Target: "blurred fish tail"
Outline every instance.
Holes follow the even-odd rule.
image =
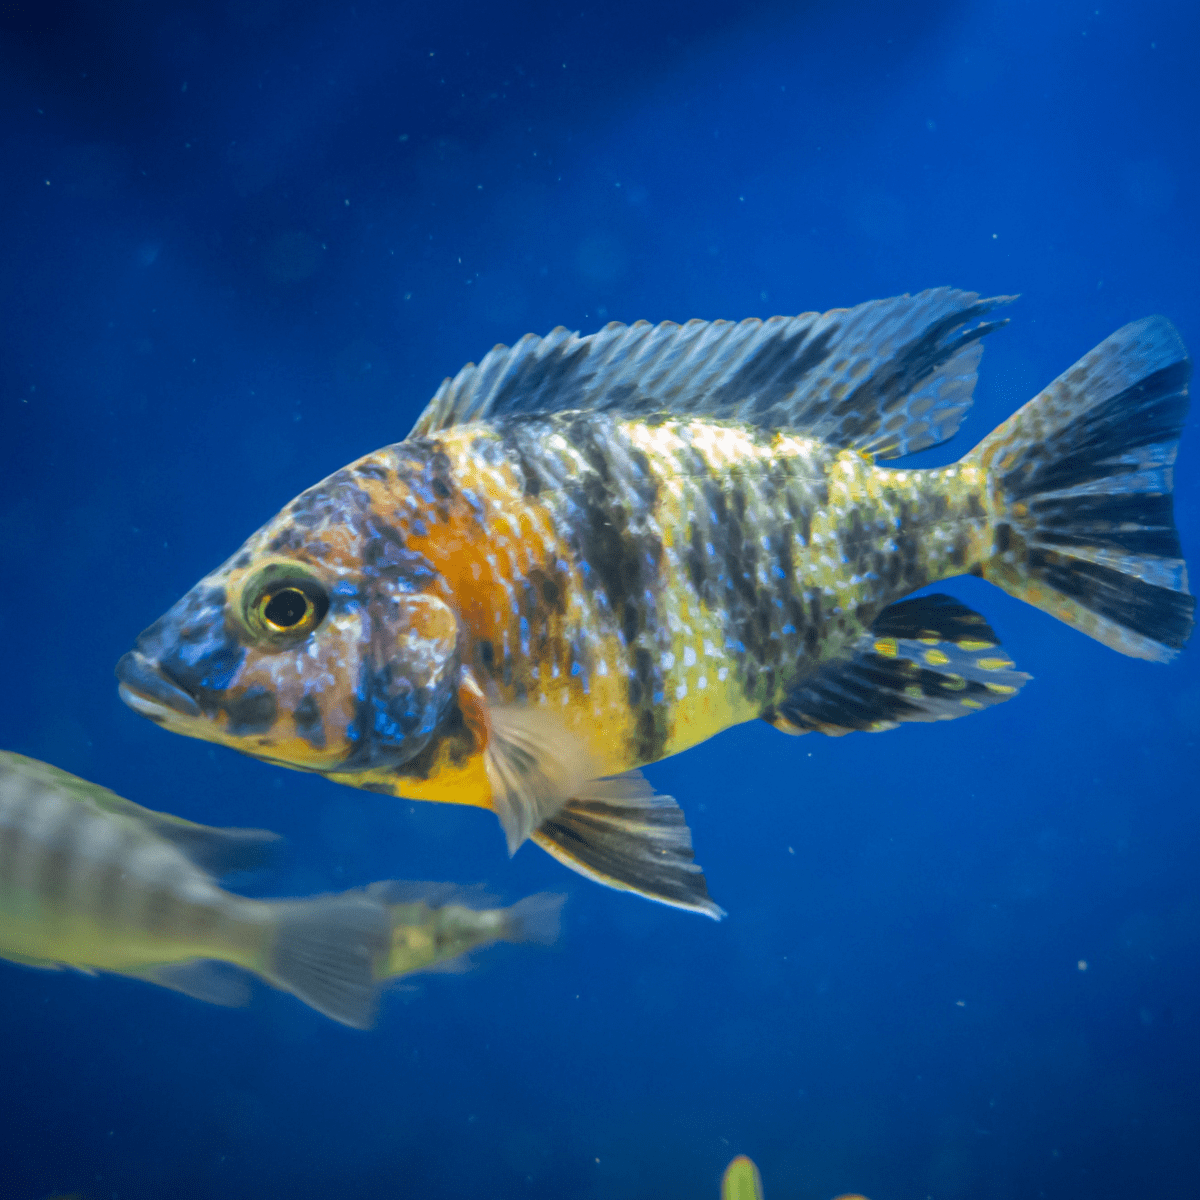
[[[1173,513],[1173,470],[1178,442],[1187,411],[1191,364],[1178,333],[1167,319],[1153,315],[1115,332],[988,436],[963,461],[987,470],[995,518],[991,554],[982,565],[983,577],[1123,654],[1159,661],[1173,659],[1192,631],[1195,601],[1187,589],[1187,574]]]
[[[388,951],[392,927],[387,909],[381,902],[359,892],[279,903],[277,932],[264,973],[274,985],[290,992],[310,1006],[337,1021],[358,1028],[368,1028],[373,1021],[377,1002],[376,965]]]
[[[516,943],[529,943],[548,946],[554,944],[560,935],[561,911],[566,899],[565,894],[540,893],[525,898],[505,910],[504,940]]]

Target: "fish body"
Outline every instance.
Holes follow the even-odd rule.
[[[0,957],[35,966],[112,972],[144,979],[217,1003],[244,1004],[247,990],[236,974],[214,970],[213,963],[245,969],[345,1024],[369,1025],[376,993],[374,967],[389,942],[390,918],[385,905],[358,892],[306,900],[264,901],[240,897],[218,887],[211,872],[254,866],[275,836],[262,831],[214,829],[141,808],[103,788],[32,759],[0,751]]]
[[[838,734],[965,715],[1015,696],[1024,682],[984,619],[947,596],[912,596],[924,586],[968,572],[986,578],[1128,655],[1167,660],[1190,634],[1193,606],[1171,511],[1174,454],[1186,409],[1190,361],[1170,323],[1151,317],[1115,333],[954,465],[931,470],[896,470],[887,460],[950,438],[969,405],[983,338],[1002,299],[943,289],[850,308],[768,321],[616,325],[583,339],[561,330],[496,350],[443,385],[406,440],[368,455],[302,494],[146,632],[117,668],[125,700],[166,727],[353,785],[412,798],[475,805],[497,811],[513,850],[528,837],[586,876],[686,908],[719,915],[693,862],[690,834],[674,800],[654,795],[636,771],[743,721],[763,718],[785,732]]]
[[[431,969],[445,969],[459,963],[473,951],[498,941],[550,945],[558,939],[560,912],[565,896],[545,893],[534,895],[506,908],[485,908],[472,903],[470,897],[443,887],[420,899],[411,895],[415,885],[380,884],[367,889],[371,896],[388,902],[392,933],[387,956],[376,965],[376,975],[381,981]]]

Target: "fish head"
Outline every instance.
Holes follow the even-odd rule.
[[[256,757],[304,770],[344,773],[384,770],[404,764],[431,742],[453,706],[460,676],[458,620],[438,574],[424,556],[406,548],[403,535],[377,519],[373,498],[345,470],[302,494],[257,533],[227,562],[198,583],[139,637],[116,667],[122,699],[136,711],[174,731],[229,746]]]

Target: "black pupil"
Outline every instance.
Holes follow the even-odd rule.
[[[273,625],[279,628],[291,628],[303,621],[308,609],[308,601],[303,592],[296,588],[284,588],[274,594],[268,601],[263,610],[264,617]]]

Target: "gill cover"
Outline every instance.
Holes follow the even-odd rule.
[[[436,596],[403,591],[398,587],[381,589],[369,603],[370,651],[362,667],[357,699],[359,710],[358,726],[347,733],[358,744],[340,770],[357,771],[400,765],[410,760],[429,743],[456,694],[459,674],[458,622],[452,610]]]

